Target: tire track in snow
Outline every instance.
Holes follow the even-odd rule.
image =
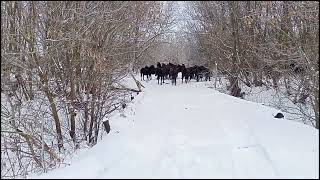
[[[255,134],[253,129],[252,128],[249,124],[247,120],[245,120],[241,119],[242,122],[247,128],[250,136],[253,137],[254,141],[256,142],[256,146],[255,147],[260,149],[260,152],[261,150],[263,156],[267,161],[271,167],[273,172],[273,176],[279,176],[279,174],[274,162],[271,159],[265,148],[261,143]]]
[[[227,100],[231,107],[234,103],[236,105],[232,107],[237,107],[237,103],[227,99],[223,99],[219,94],[215,94],[217,100],[213,104],[213,108],[217,110],[214,113],[216,120],[223,125],[221,125],[222,131],[226,133],[227,137],[226,140],[233,146],[232,153],[235,169],[236,174],[246,177],[257,174],[252,170],[255,168],[246,167],[242,166],[249,163],[256,167],[256,170],[260,171],[261,174],[265,173],[269,176],[274,177],[278,176],[278,171],[274,164],[268,155],[265,149],[258,140],[255,135],[252,129],[244,116],[246,114],[245,109],[241,108],[241,106],[237,109],[232,109],[231,112],[233,113],[225,113],[230,111],[230,109],[224,109],[229,107],[227,106],[219,106]],[[242,149],[238,147],[249,147]],[[249,154],[252,153],[252,155]]]
[[[256,147],[259,148],[261,150],[262,154],[272,168],[272,170],[274,174],[274,176],[278,176],[279,174],[277,169],[275,165],[271,159],[264,146],[260,143],[255,134],[253,130],[250,126],[247,121],[244,124],[246,125],[249,133],[253,138],[255,140],[256,144],[255,148]],[[242,119],[241,121],[243,121]]]

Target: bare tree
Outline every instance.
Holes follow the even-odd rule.
[[[291,114],[299,114],[302,118],[303,122],[319,128],[319,99],[318,95],[319,91],[319,85],[318,81],[319,75],[318,54],[319,42],[315,40],[319,38],[319,23],[315,20],[318,18],[319,2],[303,2],[299,1],[293,2],[286,1],[252,2],[247,1],[241,2],[225,2],[217,1],[215,2],[190,2],[188,11],[191,18],[188,24],[189,34],[196,43],[191,42],[196,50],[195,53],[198,54],[197,63],[206,58],[207,64],[217,64],[219,73],[227,75],[229,80],[229,91],[232,96],[241,96],[241,90],[238,83],[251,87],[252,84],[256,86],[265,86],[274,89],[291,103],[290,109],[283,106],[279,108]],[[313,113],[309,113],[308,109],[312,109]]]

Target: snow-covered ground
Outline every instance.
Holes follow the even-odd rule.
[[[89,149],[81,149],[66,161],[70,166],[59,168],[39,176],[34,175],[29,178],[319,178],[319,130],[298,122],[282,119],[272,118],[279,110],[256,103],[229,96],[210,88],[212,82],[192,82],[184,85],[179,78],[175,87],[170,84],[158,85],[156,81],[142,82],[145,87],[143,92],[136,96],[134,100],[123,111],[116,113],[110,118],[111,132],[104,135],[97,145]]]
[[[268,88],[265,86],[257,87],[253,86],[249,87],[244,84],[241,80],[239,83],[242,92],[245,92],[244,99],[250,101],[260,103],[267,106],[273,107],[280,110],[281,113],[283,113],[287,120],[291,120],[309,125],[315,127],[315,114],[311,103],[309,98],[307,99],[307,103],[305,104],[298,103],[294,104],[293,101],[293,96],[289,97],[286,90],[283,79],[280,79],[278,83],[280,89],[276,90],[274,88]],[[223,93],[229,93],[226,87],[229,83],[227,79],[221,76],[221,84],[217,80],[216,86],[216,90]],[[297,82],[291,84],[292,87],[299,83],[298,79]],[[211,87],[214,87],[214,83],[212,80]],[[272,87],[272,83],[268,86]]]

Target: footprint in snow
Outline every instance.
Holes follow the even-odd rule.
[[[242,146],[236,148],[238,149],[243,149],[250,148],[254,148],[258,145],[250,145],[246,146]]]

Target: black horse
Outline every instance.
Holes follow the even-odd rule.
[[[155,69],[155,73],[157,77],[158,83],[159,85],[159,79],[160,81],[161,86],[163,82],[164,84],[164,72],[162,67],[158,67]]]
[[[209,69],[203,66],[199,66],[201,67],[198,67],[197,74],[198,72],[198,76],[201,80],[201,82],[204,77],[206,82],[207,81],[209,80],[210,82],[210,78],[211,74]]]
[[[155,68],[153,65],[149,67],[147,66],[146,65],[143,69],[142,67],[140,71],[141,76],[141,80],[145,80],[144,79],[145,74],[147,76],[147,80],[151,80],[152,78],[152,74],[155,74]]]
[[[145,68],[141,68],[140,70],[141,80],[144,80]]]
[[[173,65],[174,66],[170,67],[169,74],[170,77],[172,82],[172,86],[174,83],[176,86],[176,81],[178,74],[179,70],[177,69],[179,68]]]
[[[187,83],[189,79],[190,75],[190,68],[188,68],[184,67],[182,71],[182,84],[184,79],[185,79],[185,83]]]
[[[156,69],[154,65],[152,65],[149,67],[150,77],[153,73],[155,76],[155,73]]]

